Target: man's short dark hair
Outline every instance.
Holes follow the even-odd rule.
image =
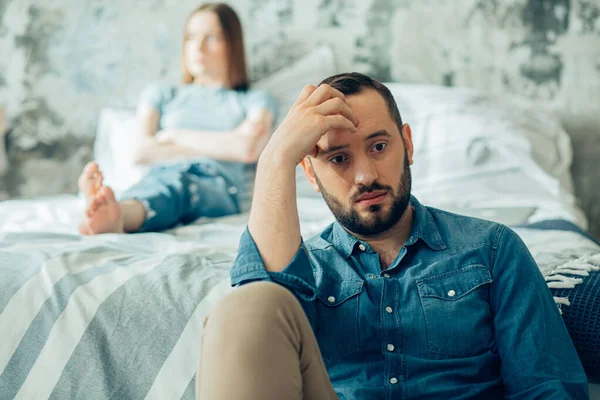
[[[366,88],[376,90],[384,99],[388,107],[389,114],[396,123],[401,136],[403,122],[395,100],[391,92],[386,86],[374,79],[373,79],[366,75],[355,72],[351,73],[344,73],[331,76],[323,80],[320,84],[327,84],[343,93],[345,95],[351,95],[359,93]]]

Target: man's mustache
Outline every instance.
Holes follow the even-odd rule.
[[[384,190],[389,192],[393,192],[392,187],[387,185],[383,185],[377,182],[373,182],[372,184],[368,186],[364,185],[359,186],[357,190],[351,197],[352,202],[356,202],[360,196],[366,193],[369,193],[378,190]]]

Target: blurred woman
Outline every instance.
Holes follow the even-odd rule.
[[[200,5],[186,20],[182,54],[183,84],[178,86],[152,85],[142,93],[137,113],[139,139],[137,148],[133,149],[137,163],[154,165],[147,176],[124,193],[118,202],[111,188],[103,184],[99,166],[94,161],[86,165],[78,183],[87,203],[84,217],[78,229],[83,234],[159,231],[170,228],[180,223],[188,223],[200,217],[218,217],[241,212],[241,203],[249,190],[244,183],[244,166],[256,162],[269,137],[276,111],[275,100],[265,92],[249,89],[241,24],[234,10],[224,3]]]

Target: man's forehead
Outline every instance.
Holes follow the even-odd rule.
[[[348,96],[346,96],[346,100],[354,115],[358,120],[358,132],[352,133],[345,130],[333,130],[326,133],[316,145],[321,148],[328,148],[342,144],[346,144],[351,141],[356,140],[363,140],[373,133],[381,131],[385,131],[392,133],[397,131],[396,123],[392,118],[389,112],[387,104],[381,95],[375,89],[366,89],[359,93]]]

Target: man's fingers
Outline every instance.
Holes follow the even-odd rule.
[[[330,115],[325,117],[327,124],[327,131],[338,129],[342,130],[346,130],[352,132],[356,132],[357,129],[353,122],[344,116],[338,114],[335,115]]]
[[[295,105],[300,104],[310,97],[312,93],[318,88],[312,85],[306,85],[302,90],[297,99],[295,103]]]
[[[327,84],[322,84],[315,90],[310,94],[306,101],[307,105],[312,106],[316,106],[328,100],[336,97],[341,99],[345,101],[345,97],[343,93]]]
[[[327,115],[340,114],[345,117],[349,120],[353,122],[354,125],[357,125],[356,120],[351,109],[346,102],[338,97],[336,97],[328,100],[316,107],[317,111],[322,115]]]

